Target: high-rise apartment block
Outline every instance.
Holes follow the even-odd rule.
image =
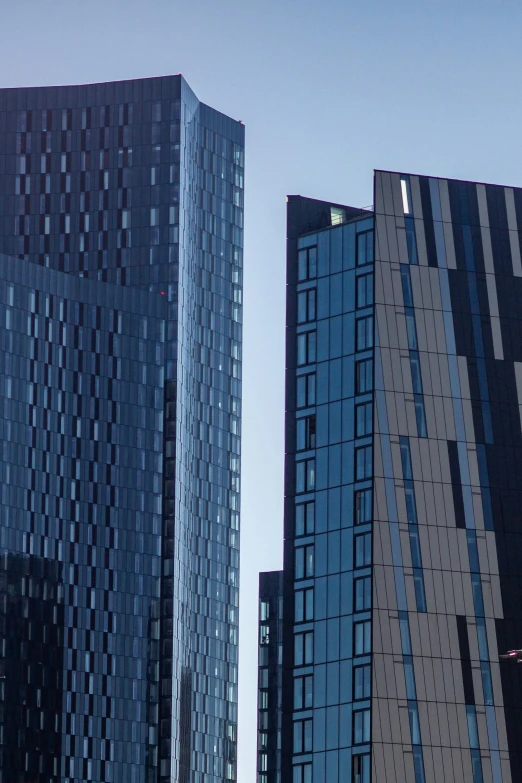
[[[522,189],[377,171],[374,207],[364,211],[291,195],[288,200],[285,522],[284,569],[269,578],[281,585],[275,598],[264,589],[260,597],[259,740],[258,783],[516,783],[522,779],[522,673],[517,665],[499,662],[499,653],[522,646],[522,488]],[[275,647],[270,624],[282,623],[282,650]],[[273,702],[281,703],[280,714],[273,715]]]
[[[241,410],[242,237],[244,126],[199,102],[181,76],[83,86],[0,90],[0,760],[0,783],[96,781],[103,783],[222,783],[236,778],[240,416]]]

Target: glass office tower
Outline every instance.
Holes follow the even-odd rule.
[[[244,126],[199,102],[181,76],[82,86],[0,90],[0,429],[2,433],[0,548],[0,781],[128,781],[132,783],[220,783],[236,778],[240,424],[241,410],[242,237]]]
[[[414,783],[508,783],[521,780],[522,674],[518,666],[499,663],[499,654],[522,645],[521,577],[522,373],[521,309],[522,297],[522,189],[378,171],[375,175],[374,209],[363,211],[297,197],[288,199],[288,258],[285,530],[283,581],[282,729],[270,717],[270,690],[265,687],[263,640],[260,636],[258,783],[395,783],[398,779]],[[281,773],[268,763],[262,741],[282,747]]]

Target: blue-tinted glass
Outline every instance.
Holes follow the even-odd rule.
[[[405,217],[405,223],[406,237],[409,261],[411,265],[418,265],[418,257],[417,248],[414,219],[411,217]]]
[[[371,621],[362,621],[354,624],[354,655],[358,656],[359,655],[369,654],[371,651]]]
[[[371,533],[365,534],[354,536],[355,548],[355,567],[357,568],[371,565]]]
[[[354,667],[354,687],[353,696],[354,700],[360,700],[370,698],[371,694],[371,665],[364,665],[362,666]]]
[[[410,351],[410,363],[412,379],[412,387],[414,394],[422,394],[422,382],[420,362],[419,355],[417,351]]]
[[[372,517],[372,489],[366,489],[364,490],[359,490],[355,492],[355,524],[363,524],[371,521]]]
[[[411,280],[410,275],[410,271],[406,265],[401,265],[400,269],[401,271],[401,279],[403,294],[404,305],[407,307],[413,307],[413,298]]]
[[[366,446],[355,449],[355,461],[356,465],[355,476],[356,480],[361,480],[369,478],[372,476],[372,446]]]
[[[373,386],[373,359],[367,359],[356,362],[356,394],[361,394],[372,390]]]
[[[361,308],[373,305],[373,274],[369,274],[356,277],[356,307]]]
[[[414,398],[415,411],[416,417],[418,437],[427,437],[427,429],[425,412],[424,403],[422,396],[416,394]]]
[[[409,524],[417,524],[417,516],[415,500],[415,496],[413,482],[406,479],[404,483],[405,497],[406,508],[407,516],[407,520]]]
[[[371,726],[370,722],[371,714],[369,709],[354,711],[353,716],[353,744],[359,744],[366,743],[370,741]]]
[[[411,656],[412,653],[411,648],[411,644],[410,637],[408,616],[407,612],[403,611],[399,611],[399,621],[401,638],[402,648],[403,655],[407,655]]]
[[[402,465],[403,475],[404,480],[413,480],[412,469],[409,440],[407,437],[401,436],[400,439],[400,448]]]
[[[414,581],[414,585],[416,600],[417,612],[426,612],[426,602],[424,584],[423,574],[421,569],[414,569],[413,575]]]
[[[355,410],[356,414],[356,436],[359,437],[371,434],[372,430],[372,415],[373,407],[372,403],[362,403],[364,404],[357,405]]]
[[[470,748],[474,749],[478,749],[480,747],[479,742],[478,727],[477,723],[476,710],[474,705],[467,705],[466,710],[468,729]]]
[[[409,534],[411,553],[412,564],[414,568],[422,568],[422,565],[420,549],[419,533],[417,525],[410,525],[408,530]]]
[[[470,571],[473,572],[480,573],[479,557],[478,553],[477,540],[476,534],[474,530],[468,530],[466,531],[468,546],[468,551],[470,567]]]
[[[420,728],[419,721],[417,703],[408,700],[408,709],[410,725],[411,737],[412,745],[420,745],[421,741]]]
[[[491,675],[489,663],[487,661],[483,661],[480,663],[484,700],[485,705],[493,705],[493,695]]]
[[[409,348],[413,350],[418,350],[416,329],[414,312],[412,308],[405,308],[405,313],[406,327],[408,343]]]
[[[411,656],[404,656],[404,668],[407,698],[410,700],[416,700],[417,696],[416,695],[415,680],[413,664],[413,660]]]

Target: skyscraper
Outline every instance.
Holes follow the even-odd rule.
[[[260,597],[259,744],[258,783],[395,783],[399,780],[414,783],[508,783],[522,779],[522,675],[518,666],[499,662],[499,653],[522,646],[521,559],[522,391],[522,265],[521,261],[522,189],[376,171],[374,207],[365,211],[294,196],[288,198],[286,436],[284,568],[281,574],[283,605],[282,652],[274,649],[268,618],[275,622],[280,604],[264,591]],[[281,772],[277,768],[269,748],[280,748]],[[271,705],[281,699],[280,716],[272,717]]]
[[[82,86],[0,90],[0,389],[2,456],[0,471],[0,781],[107,781],[137,783],[218,783],[236,778],[240,424],[241,408],[242,235],[244,126],[199,102],[181,76]]]

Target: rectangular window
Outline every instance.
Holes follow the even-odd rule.
[[[314,593],[313,588],[308,588],[295,591],[295,623],[312,621],[314,614]]]
[[[353,755],[352,767],[353,765],[353,783],[370,783],[370,754]]]
[[[294,666],[300,666],[309,665],[313,663],[313,634],[312,630],[307,632],[294,634]]]
[[[307,248],[298,251],[298,281],[301,282],[310,279],[316,278],[317,274],[317,246]]]
[[[371,565],[372,549],[372,540],[371,533],[367,533],[363,534],[357,535],[354,538],[354,567],[357,568],[365,567]]]
[[[372,446],[365,446],[355,449],[355,480],[361,480],[371,478],[372,474]]]
[[[357,266],[361,266],[369,263],[373,263],[374,259],[374,234],[373,230],[370,230],[357,234],[356,239],[356,256]]]
[[[353,699],[356,700],[368,699],[371,695],[371,667],[368,663],[367,665],[357,666],[353,668]]]
[[[362,577],[354,580],[354,612],[366,611],[371,609],[372,590],[372,578],[368,576],[366,577]]]
[[[315,459],[310,459],[308,460],[304,460],[296,463],[296,493],[311,492],[315,489]]]
[[[295,525],[296,529],[295,532],[296,537],[300,536],[313,534],[314,530],[315,505],[313,501],[312,502],[296,505],[296,520]]]
[[[373,387],[373,361],[371,358],[355,362],[355,384],[356,394],[362,394],[371,391]]]
[[[372,431],[372,422],[373,404],[370,402],[366,402],[355,406],[356,437],[360,437],[370,435]]]
[[[422,570],[419,568],[414,568],[413,573],[414,585],[416,600],[416,606],[418,612],[427,612],[423,574]]]
[[[416,695],[415,680],[413,662],[413,658],[406,654],[403,658],[404,669],[406,689],[406,694],[408,699],[412,700],[416,700],[417,696]]]
[[[363,710],[356,710],[353,714],[353,744],[361,744],[370,742],[371,725],[370,718],[370,709],[365,709]]]
[[[295,550],[295,579],[311,578],[314,574],[314,545],[306,545],[308,546],[297,547]]]
[[[356,277],[356,307],[361,308],[373,305],[374,301],[373,292],[373,288],[374,278],[373,274],[367,274]]]
[[[410,721],[411,739],[412,745],[421,745],[420,727],[417,704],[415,702],[409,701],[408,703],[409,723]]]
[[[303,418],[297,419],[296,426],[296,451],[314,449],[316,442],[316,416],[312,415]]]
[[[410,351],[410,362],[412,381],[412,387],[414,394],[423,394],[422,383],[422,378],[421,373],[420,360],[419,355],[417,351]]]
[[[373,347],[373,316],[367,316],[362,318],[356,319],[356,350],[359,351],[368,349]]]
[[[402,466],[403,476],[404,480],[413,480],[412,470],[411,455],[410,451],[409,438],[405,436],[400,436],[400,449]]]
[[[416,414],[417,432],[419,437],[427,437],[427,428],[425,410],[423,398],[421,395],[417,394],[414,396],[415,416]]]
[[[296,380],[296,394],[297,398],[296,403],[297,408],[303,408],[313,406],[315,405],[315,392],[316,378],[315,373],[311,374],[298,376]]]
[[[305,291],[299,292],[297,296],[297,323],[303,323],[317,319],[316,318],[316,288]]]
[[[400,268],[401,280],[403,295],[404,305],[407,307],[413,307],[413,300],[412,285],[411,280],[410,271],[407,265],[401,264]]]
[[[304,753],[312,751],[312,719],[302,720],[294,721],[294,732],[293,753]]]
[[[297,335],[297,362],[298,366],[314,363],[316,360],[316,331],[311,331]]]
[[[414,312],[413,308],[405,307],[405,313],[406,327],[408,343],[408,347],[412,350],[418,350],[418,346]]]
[[[418,265],[418,258],[416,238],[415,225],[414,219],[411,217],[405,217],[405,226],[408,256],[410,265]]]
[[[312,763],[297,765],[293,767],[293,783],[312,783]]]
[[[312,675],[301,676],[294,679],[294,710],[309,709],[313,707],[313,679]]]
[[[372,521],[372,489],[357,490],[354,495],[354,503],[355,511],[354,516],[356,525],[364,524]]]
[[[367,620],[367,621],[358,622],[354,623],[354,656],[359,656],[369,654],[371,653],[371,621]]]

